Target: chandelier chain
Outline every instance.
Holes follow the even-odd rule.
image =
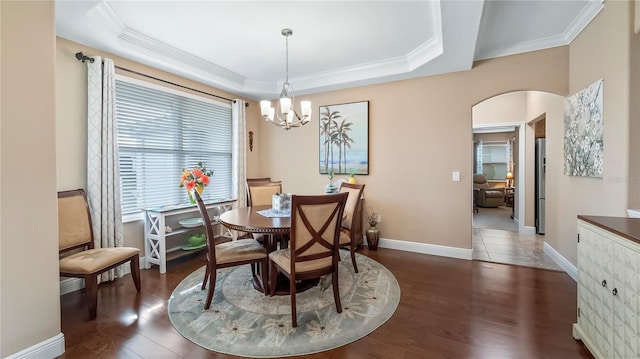
[[[285,70],[286,77],[285,75],[285,82],[288,83],[288,40],[289,34],[285,35],[286,41],[286,59],[285,63],[286,63],[285,68],[286,72]]]
[[[275,108],[271,105],[271,101],[267,100],[260,101],[261,111],[261,115],[270,123],[281,127],[286,130],[302,126],[310,122],[312,113],[311,102],[307,100],[300,102],[300,110],[294,109],[295,96],[291,87],[288,81],[289,60],[288,56],[289,48],[288,39],[294,32],[288,28],[283,28],[280,33],[285,37],[285,80],[283,84],[279,99]]]

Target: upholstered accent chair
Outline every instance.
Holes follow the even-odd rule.
[[[58,233],[60,258],[59,263],[60,276],[67,277],[76,277],[84,279],[90,320],[95,320],[97,313],[97,307],[98,275],[125,263],[130,262],[131,274],[137,291],[141,291],[140,280],[139,253],[141,249],[129,247],[94,248],[94,239],[89,208],[85,191],[80,189],[58,192]]]
[[[285,275],[289,280],[291,303],[292,326],[297,328],[296,299],[296,281],[315,279],[328,274],[332,275],[333,294],[337,312],[342,313],[340,300],[338,279],[339,246],[340,230],[344,208],[348,196],[347,192],[336,194],[302,196],[292,195],[292,202],[290,241],[289,248],[278,250],[269,254],[270,264],[269,274],[270,278],[271,295],[275,295],[277,276],[279,272]]]
[[[476,205],[479,207],[497,207],[505,204],[505,188],[490,188],[488,181],[485,175],[481,174],[473,174],[473,183],[474,189],[478,190],[476,201]]]

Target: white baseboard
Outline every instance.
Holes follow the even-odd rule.
[[[405,241],[381,238],[379,241],[378,247],[405,251],[426,254],[448,257],[460,259],[471,260],[472,258],[472,249],[465,249],[461,248],[414,242]]]
[[[64,295],[84,288],[84,280],[80,278],[66,278],[60,281],[60,295]],[[130,273],[130,265],[125,264],[121,266],[122,268],[122,274],[123,276]],[[144,265],[145,261],[143,256],[139,261],[140,269],[144,269]]]
[[[546,242],[544,242],[544,253],[548,255],[557,264],[573,279],[577,282],[578,280],[578,272],[576,267],[568,260],[552,247]]]
[[[6,359],[32,359],[51,358],[55,358],[65,353],[65,342],[63,333],[59,333],[59,334],[42,342],[36,344],[19,352],[6,357]]]
[[[531,226],[524,226],[522,231],[519,233],[528,234],[536,234],[536,228]]]

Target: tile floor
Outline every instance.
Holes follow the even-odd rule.
[[[472,238],[473,248],[472,259],[542,268],[557,270],[562,270],[543,250],[545,236],[534,234],[526,234],[518,233],[515,224],[510,218],[511,209],[506,207],[497,208],[480,208],[478,213],[474,214]]]

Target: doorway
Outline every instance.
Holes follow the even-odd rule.
[[[492,186],[505,187],[504,204],[488,208],[479,207],[476,214],[475,207],[472,222],[473,259],[494,262],[562,270],[544,251],[544,236],[536,233],[534,222],[535,199],[534,168],[535,153],[534,148],[536,126],[539,131],[545,127],[544,110],[539,112],[534,116],[530,115],[542,108],[537,101],[541,96],[536,96],[541,92],[531,91],[520,91],[496,96],[475,105],[472,110],[472,122],[474,137],[474,166],[473,173],[480,173],[491,176],[491,171],[484,171],[484,167],[479,168],[476,159],[479,155],[477,144],[480,138],[479,134],[501,133],[503,137],[510,138],[514,148],[511,152],[511,158],[499,162],[506,162],[507,171],[511,170],[512,178],[507,179],[503,170],[501,178],[492,178]],[[546,96],[560,96],[542,93]],[[497,141],[490,137],[487,141]],[[507,187],[511,193],[507,196]],[[508,127],[513,128],[509,133]]]

